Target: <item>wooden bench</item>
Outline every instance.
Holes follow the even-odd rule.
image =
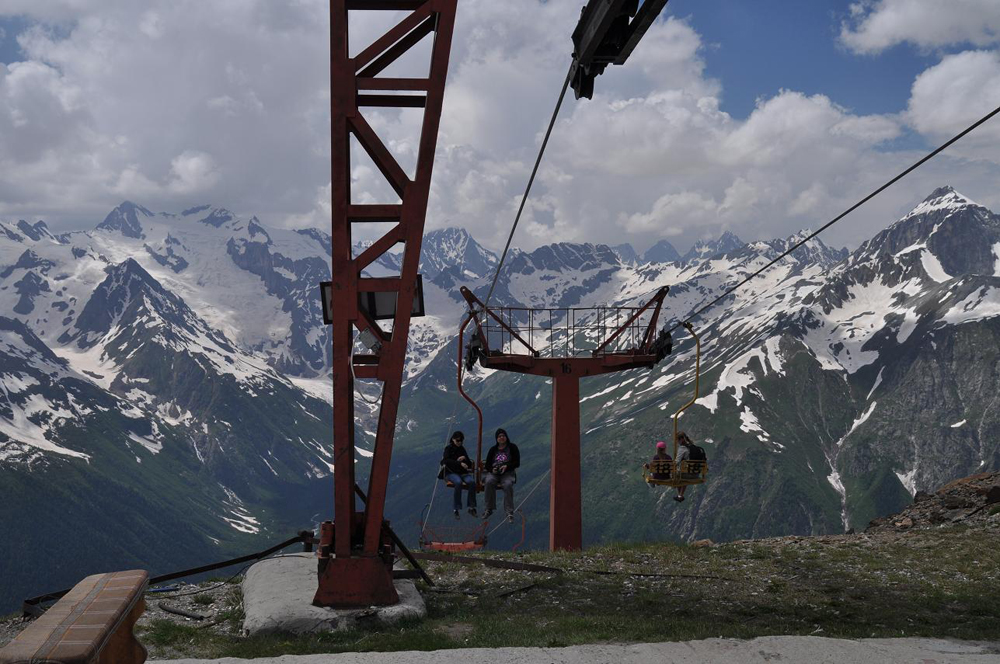
[[[145,609],[143,595],[148,583],[148,573],[142,569],[88,576],[84,579],[0,651],[0,664],[60,663],[65,664],[141,664],[146,661],[147,651],[134,637],[133,626]]]

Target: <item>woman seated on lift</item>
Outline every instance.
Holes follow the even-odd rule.
[[[476,482],[473,473],[473,463],[470,459],[464,447],[464,434],[460,431],[455,431],[445,448],[441,462],[442,467],[438,477],[452,482],[454,486],[454,495],[453,506],[455,519],[459,519],[462,505],[461,498],[462,489],[467,487],[468,493],[467,503],[469,515],[477,516],[476,499]]]
[[[666,444],[663,440],[656,443],[656,451],[651,461],[653,466],[649,463],[645,464],[645,468],[652,470],[651,477],[656,480],[665,480],[670,479],[670,472],[658,472],[656,462],[668,462],[673,459],[666,451]]]

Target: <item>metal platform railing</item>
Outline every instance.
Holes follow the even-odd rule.
[[[636,316],[642,307],[608,307],[581,308],[545,308],[491,307],[490,311],[503,323],[490,316],[482,315],[479,320],[488,348],[507,354],[525,353],[533,349],[538,351],[540,357],[564,357],[593,356],[599,348],[598,355],[632,352],[640,347],[654,311],[649,309]]]

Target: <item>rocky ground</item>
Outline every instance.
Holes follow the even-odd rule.
[[[230,619],[241,614],[239,586],[235,583],[223,581],[208,581],[197,584],[177,583],[164,584],[146,594],[146,610],[137,623],[137,629],[140,633],[147,630],[154,624],[169,624],[188,627],[216,634],[231,634],[239,625]],[[0,618],[0,648],[11,640],[31,622],[19,614]]]
[[[964,523],[970,525],[988,525],[996,522],[995,516],[1000,512],[1000,471],[977,474],[951,482],[933,493],[918,491],[913,504],[897,514],[876,519],[869,524],[866,533],[884,533],[899,532],[915,528],[924,528],[956,523]]]

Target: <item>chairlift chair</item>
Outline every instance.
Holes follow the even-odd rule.
[[[689,321],[682,324],[695,339],[696,345],[695,385],[693,398],[679,409],[673,416],[673,426],[674,454],[672,460],[653,460],[643,465],[643,477],[647,484],[658,486],[680,487],[704,483],[707,479],[708,467],[707,460],[697,460],[685,459],[678,464],[676,460],[678,449],[678,419],[683,412],[697,401],[699,393],[700,371],[700,340]]]

